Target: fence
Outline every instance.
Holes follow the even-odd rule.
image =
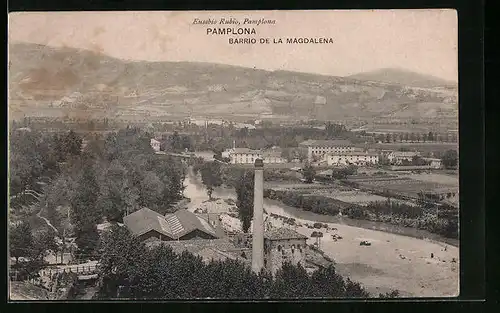
[[[97,270],[97,265],[91,265],[85,266],[81,265],[83,266],[78,266],[63,268],[57,268],[51,269],[53,268],[45,269],[39,271],[39,275],[42,276],[51,276],[56,273],[74,273],[78,274],[85,275],[95,274]]]

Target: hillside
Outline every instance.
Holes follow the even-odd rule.
[[[399,84],[408,86],[425,88],[446,87],[456,87],[457,84],[446,80],[429,75],[425,75],[402,69],[394,68],[385,68],[377,70],[348,76],[350,78],[362,80]]]
[[[457,89],[431,89],[407,87],[395,84],[371,82],[348,78],[282,71],[269,71],[233,66],[206,63],[125,61],[89,51],[70,48],[56,48],[35,44],[17,43],[9,45],[9,107],[11,118],[27,115],[65,116],[84,118],[95,116],[128,119],[146,119],[193,115],[210,115],[220,117],[253,117],[262,116],[294,119],[313,118],[323,120],[349,119],[370,120],[379,118],[406,119],[410,117],[457,119]]]

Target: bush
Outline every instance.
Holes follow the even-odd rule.
[[[321,229],[323,226],[323,224],[321,223],[314,223],[313,226],[314,228]]]

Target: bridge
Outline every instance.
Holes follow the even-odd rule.
[[[39,271],[38,274],[42,277],[50,277],[54,274],[61,273],[74,273],[78,275],[78,280],[86,280],[93,279],[97,278],[98,273],[98,269],[99,263],[89,263],[87,264],[82,264],[70,265],[62,267],[50,268],[46,268]]]

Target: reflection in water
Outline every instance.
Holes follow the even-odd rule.
[[[341,224],[356,227],[381,231],[403,235],[423,239],[429,239],[446,243],[454,246],[458,246],[458,240],[449,239],[427,231],[413,228],[399,226],[385,223],[361,220],[356,220],[345,217],[318,214],[293,207],[288,206],[276,200],[264,199],[264,207],[267,212],[289,217],[316,222]],[[184,193],[185,196],[191,199],[190,207],[194,207],[207,200],[208,196],[200,178],[195,175],[190,167],[184,183],[186,187]],[[214,189],[213,198],[231,198],[236,200],[236,194],[234,189],[222,188],[221,187]]]

